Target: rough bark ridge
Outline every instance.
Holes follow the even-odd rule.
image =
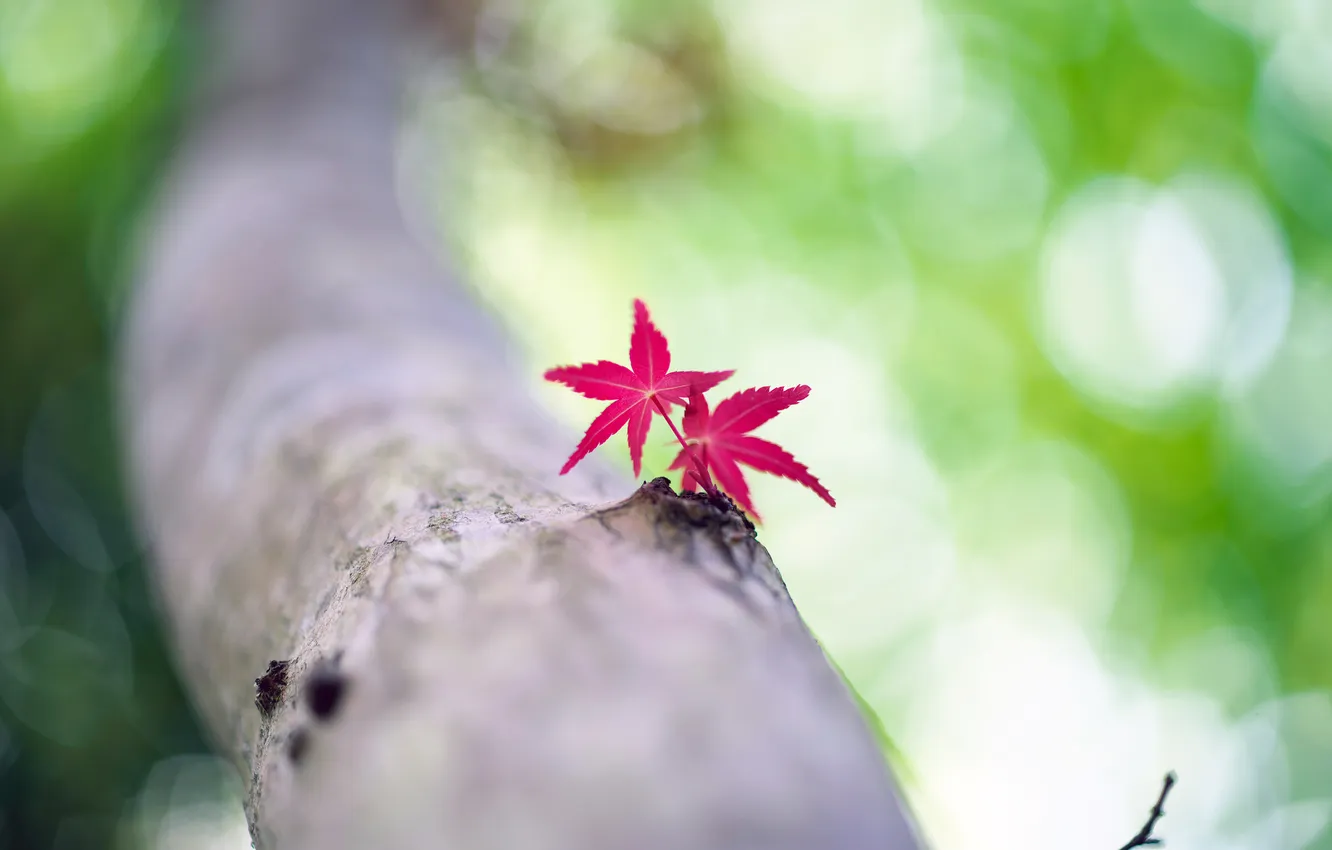
[[[209,4],[220,52],[151,228],[142,273],[125,328],[125,412],[135,490],[180,668],[206,722],[250,778],[248,812],[260,848],[454,848],[458,850],[868,850],[918,847],[889,775],[855,705],[800,620],[766,552],[736,517],[652,483],[621,503],[596,508],[630,487],[602,471],[554,475],[573,440],[532,407],[504,353],[502,339],[402,224],[393,188],[394,33],[412,7],[406,0],[231,0]],[[264,680],[265,712],[255,708],[255,682],[273,658],[292,662]]]

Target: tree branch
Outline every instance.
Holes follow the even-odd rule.
[[[124,417],[135,497],[179,667],[204,721],[248,777],[247,813],[259,848],[452,848],[460,850],[728,850],[801,848],[914,850],[919,845],[885,764],[849,694],[800,620],[767,553],[736,516],[653,483],[619,504],[599,507],[627,484],[592,464],[566,477],[554,475],[572,438],[532,405],[496,328],[402,223],[394,190],[393,123],[400,24],[413,10],[406,0],[220,0],[210,4],[219,60],[150,227],[140,277],[124,329]]]
[[[1176,781],[1176,775],[1170,771],[1165,777],[1161,791],[1157,800],[1150,813],[1148,820],[1136,835],[1119,850],[1133,850],[1133,848],[1163,844],[1162,840],[1151,836],[1157,822],[1164,814],[1164,804],[1167,796]]]

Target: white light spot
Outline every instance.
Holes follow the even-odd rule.
[[[1258,467],[1267,476],[1286,486],[1300,487],[1323,475],[1332,465],[1332,394],[1329,390],[1328,364],[1332,362],[1332,299],[1322,287],[1308,287],[1297,292],[1290,329],[1268,368],[1245,392],[1234,399],[1230,409],[1231,437],[1264,460]]]
[[[157,36],[159,25],[157,5],[138,0],[29,0],[25,2],[0,2],[0,93],[19,103],[20,129],[31,135],[63,135],[81,127],[113,98],[138,80],[155,52],[144,42]]]
[[[1281,230],[1262,196],[1251,187],[1231,178],[1195,173],[1178,176],[1168,184],[1168,191],[1184,205],[1204,237],[1208,251],[1225,285],[1228,318],[1223,334],[1212,354],[1220,385],[1228,389],[1243,385],[1265,366],[1282,340],[1289,320],[1293,288],[1292,267]]]
[[[1130,308],[1144,356],[1152,364],[1155,380],[1165,387],[1195,382],[1209,366],[1209,353],[1221,329],[1219,272],[1187,211],[1170,196],[1158,196],[1143,209],[1135,237],[1130,244],[1130,273],[1128,277]]]
[[[1038,309],[1044,345],[1054,364],[1084,392],[1112,406],[1146,411],[1166,409],[1196,393],[1243,384],[1267,361],[1282,335],[1289,313],[1291,274],[1285,247],[1267,209],[1250,188],[1227,179],[1193,174],[1180,176],[1160,189],[1122,177],[1089,183],[1066,204],[1051,229],[1044,252]]]
[[[135,839],[134,846],[152,850],[238,850],[252,846],[244,811],[242,806],[243,788],[234,768],[222,759],[209,756],[181,755],[159,761],[150,772],[134,802],[126,809],[122,830]]]
[[[738,69],[758,86],[794,94],[816,109],[847,118],[860,119],[878,128],[890,146],[904,152],[919,150],[954,122],[962,104],[962,62],[954,40],[938,17],[920,0],[826,0],[816,5],[776,0],[731,0],[717,9]]]
[[[1090,184],[1069,201],[1050,230],[1042,269],[1040,315],[1047,350],[1054,363],[1081,389],[1112,403],[1152,407],[1168,401],[1203,371],[1199,348],[1217,324],[1219,285],[1191,224],[1173,207],[1159,208],[1148,218],[1154,196],[1149,186],[1126,179],[1111,179]],[[1172,260],[1167,248],[1172,246],[1183,258]]]

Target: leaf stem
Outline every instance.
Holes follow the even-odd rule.
[[[693,446],[688,443],[679,431],[660,400],[654,395],[652,400],[657,410],[663,417],[685,452],[693,463],[695,469],[689,471],[708,493],[713,496],[719,495],[707,470],[706,464],[700,459]]]

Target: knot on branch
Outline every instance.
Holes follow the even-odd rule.
[[[668,478],[658,477],[643,484],[635,495],[629,501],[642,500],[657,507],[671,521],[696,528],[713,528],[732,537],[742,536],[757,539],[757,530],[753,523],[731,498],[720,492],[714,495],[701,491],[675,493]]]
[[[758,590],[761,597],[779,602],[779,607],[790,608],[790,598],[783,580],[766,550],[758,541],[754,525],[730,499],[722,494],[676,493],[665,477],[646,482],[628,499],[593,514],[588,518],[621,542],[630,542],[643,550],[667,556],[675,563],[705,577],[731,595],[744,588],[743,596]]]

